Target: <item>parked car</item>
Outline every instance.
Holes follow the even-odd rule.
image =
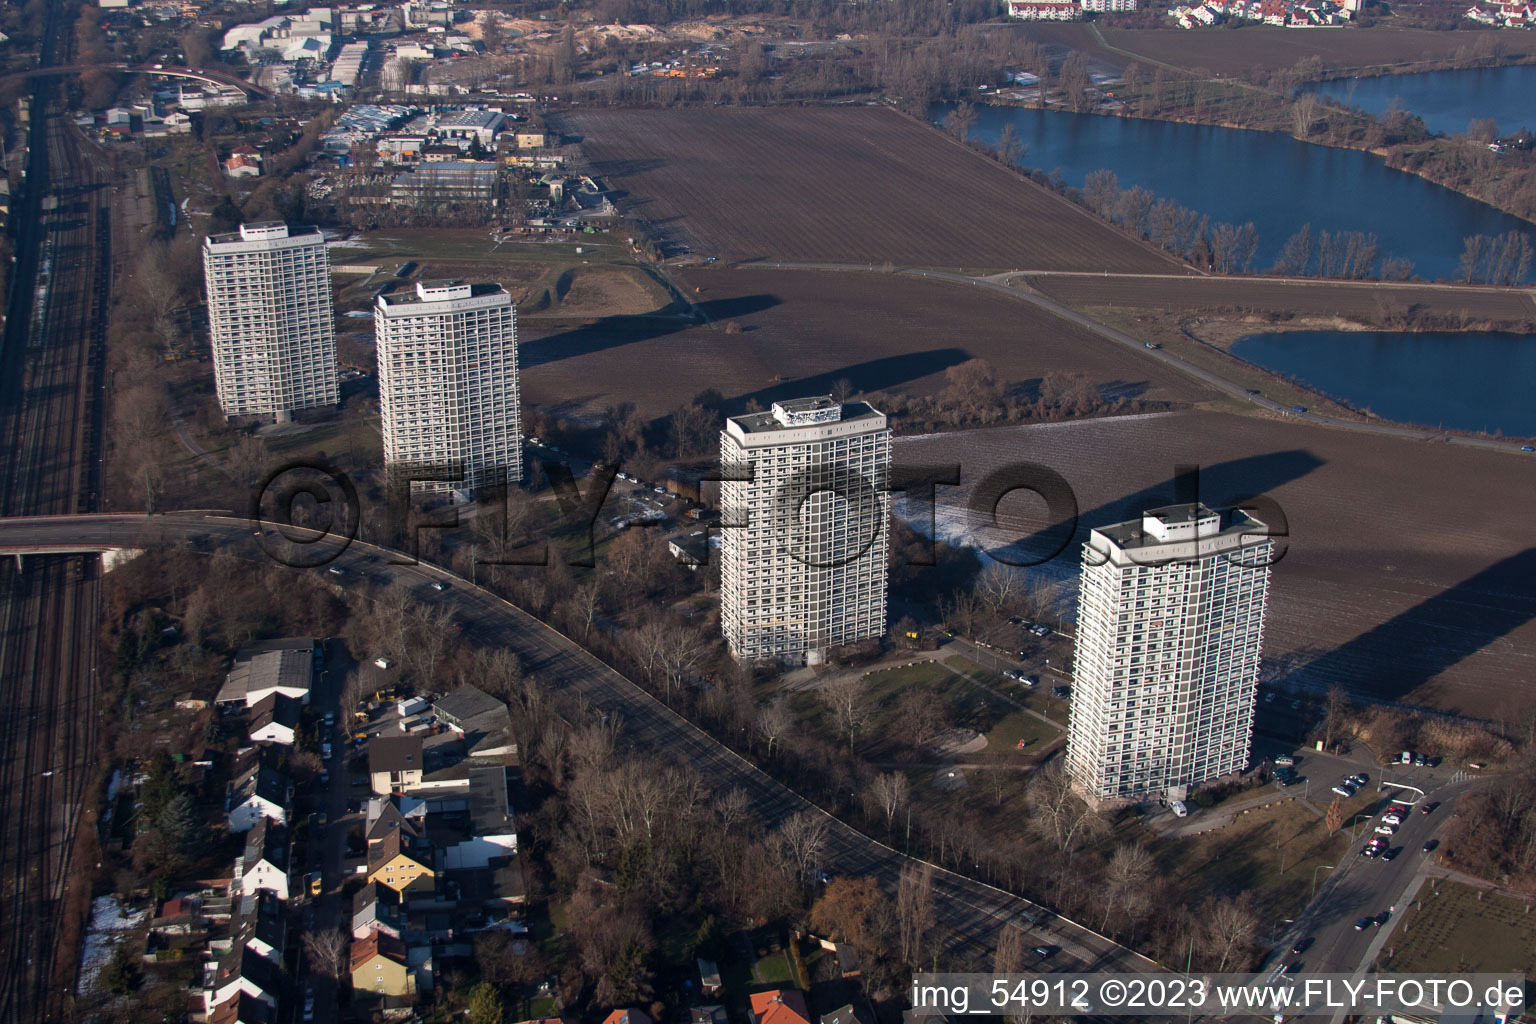
[[[1395,835],[1398,826],[1387,824],[1377,826],[1374,830],[1377,834],[1387,836]]]
[[[1295,765],[1295,760],[1292,756],[1286,755],[1282,755],[1274,758],[1274,764],[1281,767],[1291,767]]]
[[[1389,862],[1397,856],[1401,849],[1400,847],[1392,847],[1383,851],[1380,858],[1385,862]]]
[[[1176,817],[1182,818],[1187,816],[1189,812],[1186,804],[1181,801],[1174,801],[1170,804],[1170,808]]]
[[[1303,937],[1292,946],[1290,951],[1292,955],[1301,955],[1314,941],[1312,937]]]
[[[1370,917],[1362,917],[1356,921],[1354,927],[1356,931],[1362,931],[1371,926],[1375,923],[1374,918]]]
[[[1434,851],[1438,845],[1438,841],[1434,839],[1430,839],[1424,843],[1422,852],[1427,854]]]
[[[445,584],[440,581],[433,581],[430,585],[433,590],[440,591],[444,591],[446,588]]]
[[[1426,758],[1421,754],[1415,754],[1412,762],[1415,767],[1422,767],[1426,766]]]
[[[1346,798],[1352,797],[1355,794],[1353,790],[1341,785],[1334,785],[1331,791],[1340,796]]]
[[[1364,786],[1369,780],[1369,775],[1364,773],[1357,773],[1349,776],[1348,781],[1356,786]]]
[[[1402,825],[1402,818],[1395,814],[1386,814],[1381,819],[1382,823],[1387,825],[1398,826]]]
[[[1053,956],[1056,951],[1054,947],[1048,946],[1036,946],[1032,951],[1042,960],[1046,960]]]

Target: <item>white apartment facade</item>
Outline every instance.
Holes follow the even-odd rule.
[[[411,291],[379,295],[374,313],[384,457],[390,468],[418,467],[428,473],[462,467],[463,476],[449,482],[424,482],[413,485],[429,491],[454,492],[467,496],[484,487],[521,481],[522,467],[515,307],[501,285],[423,280]]]
[[[1149,510],[1139,519],[1093,530],[1082,552],[1077,643],[1066,765],[1080,792],[1093,801],[1165,794],[1174,801],[1184,799],[1190,787],[1246,768],[1254,715],[1272,547],[1265,524],[1240,511],[1215,512],[1197,503]]]
[[[292,228],[280,222],[242,224],[237,232],[208,236],[202,245],[217,398],[226,417],[255,416],[286,420],[292,411],[334,405],[340,399],[328,255],[318,228]]]
[[[828,648],[883,634],[885,627],[891,434],[884,415],[863,402],[839,403],[826,396],[774,403],[770,411],[729,418],[721,437],[721,462],[727,476],[751,472],[752,480],[721,482],[722,626],[733,655],[744,660],[775,659],[794,664],[820,662]]]

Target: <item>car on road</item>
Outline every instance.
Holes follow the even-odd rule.
[[[1520,450],[1523,452],[1536,452],[1536,446],[1527,445],[1523,445]]]
[[[1430,839],[1424,843],[1422,852],[1426,854],[1433,852],[1438,846],[1438,840]]]
[[[1420,813],[1424,815],[1428,815],[1433,813],[1440,804],[1437,802],[1431,802],[1425,804],[1420,807]]]
[[[1161,348],[1160,344],[1152,342],[1144,342],[1144,348],[1156,350]]]
[[[1362,917],[1356,921],[1354,927],[1356,931],[1363,931],[1375,923],[1374,917]]]
[[[335,566],[330,566],[327,570],[328,573],[339,576],[344,575],[344,571],[342,568]]]
[[[1292,955],[1300,955],[1308,949],[1314,941],[1312,937],[1303,937],[1293,944],[1290,951]]]
[[[430,585],[432,589],[439,591],[443,591],[446,589],[446,585],[440,581],[433,581]]]
[[[1380,859],[1385,862],[1389,862],[1395,858],[1402,848],[1400,847],[1391,847],[1383,851]]]
[[[1376,827],[1374,830],[1377,834],[1387,836],[1395,835],[1398,829],[1396,825],[1384,824]]]
[[[1300,414],[1300,413],[1304,413],[1307,411],[1306,407],[1298,406],[1290,406],[1290,411]]]

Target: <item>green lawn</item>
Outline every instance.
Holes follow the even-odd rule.
[[[754,983],[768,985],[789,984],[794,980],[787,953],[781,952],[766,956],[755,963],[752,972]]]
[[[1528,978],[1536,974],[1536,915],[1525,901],[1493,893],[1484,893],[1479,901],[1479,890],[1468,885],[1430,878],[1396,927],[1382,961],[1383,969],[1395,972],[1471,973],[1476,972],[1523,972]]]
[[[1234,824],[1190,837],[1158,837],[1149,843],[1162,872],[1215,893],[1253,892],[1261,917],[1293,916],[1309,901],[1314,869],[1324,865],[1337,865],[1348,852],[1350,840],[1347,829],[1329,837],[1323,820],[1298,802],[1290,800],[1240,814]],[[1326,872],[1317,870],[1318,884],[1326,880]]]
[[[1062,731],[1023,712],[1015,711],[1000,719],[986,735],[988,742],[986,753],[1005,753],[1019,749],[1019,740],[1027,741],[1023,750],[1032,751],[1057,739]]]

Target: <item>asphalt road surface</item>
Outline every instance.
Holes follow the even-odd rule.
[[[738,787],[748,794],[753,810],[768,828],[804,811],[822,812],[678,715],[572,641],[501,599],[431,566],[390,564],[391,554],[356,543],[334,563],[344,573],[336,579],[342,585],[367,577],[429,595],[465,626],[465,637],[479,644],[514,649],[526,669],[551,684],[582,694],[598,713],[618,714],[624,723],[624,740],[633,748],[670,754],[726,789]],[[160,516],[109,515],[0,520],[0,554],[57,544],[99,544],[105,547],[133,547],[160,541],[189,540],[201,550],[227,549],[243,558],[267,558],[244,520],[189,513]],[[934,888],[937,924],[959,960],[987,970],[1000,928],[1033,905],[1009,893],[944,870],[935,871]],[[1052,971],[1088,970],[1156,971],[1154,963],[1079,925],[1056,916],[1042,929],[1026,928],[1028,943],[1059,947],[1062,952],[1047,963]],[[841,874],[873,876],[892,891],[908,858],[830,817],[823,868]],[[420,586],[432,578],[453,581],[443,593]]]

